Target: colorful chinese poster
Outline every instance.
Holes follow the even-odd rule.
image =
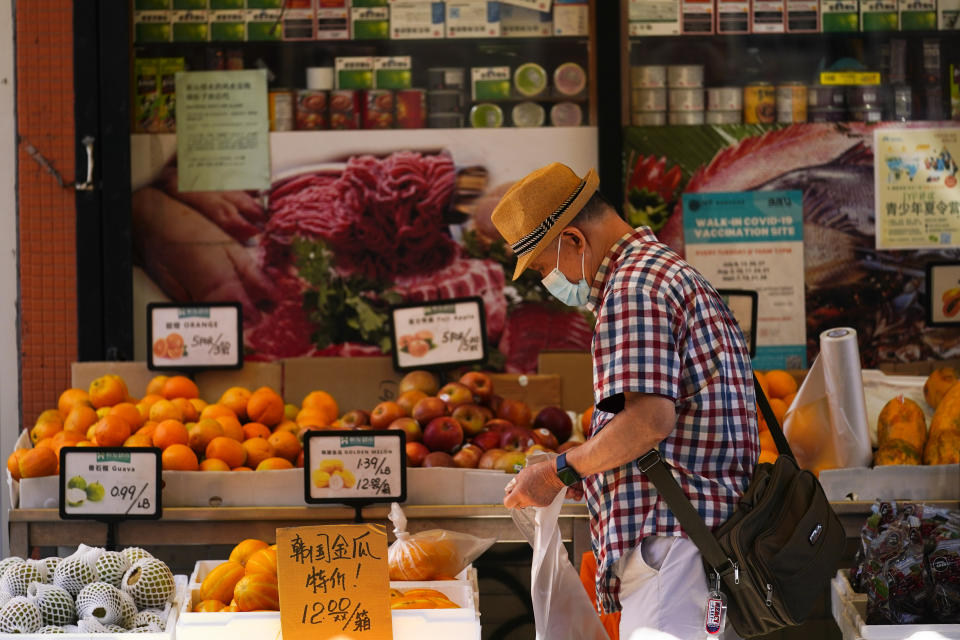
[[[805,369],[806,337],[803,278],[803,195],[801,191],[769,191],[763,192],[708,193],[685,194],[682,199],[686,259],[718,289],[754,290],[758,292],[756,354],[752,362],[757,369]]]
[[[958,160],[960,156],[960,128],[938,129],[878,129],[874,131],[877,160],[875,167],[876,218],[877,222],[876,249],[916,249],[954,247],[960,246],[960,188],[958,184]]]

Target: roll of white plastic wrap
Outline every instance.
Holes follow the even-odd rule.
[[[820,334],[820,356],[823,360],[823,370],[826,377],[826,387],[834,436],[838,446],[837,455],[841,467],[865,467],[870,465],[872,457],[859,350],[856,330],[848,327],[828,329]]]

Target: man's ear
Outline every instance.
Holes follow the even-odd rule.
[[[573,242],[574,246],[578,251],[585,246],[584,237],[582,231],[574,227],[567,227],[562,233],[568,236],[569,239]]]

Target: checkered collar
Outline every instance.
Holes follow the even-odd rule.
[[[596,314],[600,306],[608,278],[616,269],[624,255],[628,252],[628,248],[632,245],[639,245],[645,243],[653,243],[660,242],[649,227],[641,226],[627,233],[620,238],[610,247],[595,276],[593,282],[586,306],[592,313]]]

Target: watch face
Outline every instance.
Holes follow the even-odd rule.
[[[561,480],[566,486],[570,486],[577,483],[580,479],[576,473],[576,472],[569,468],[565,467],[558,471],[558,476]]]

